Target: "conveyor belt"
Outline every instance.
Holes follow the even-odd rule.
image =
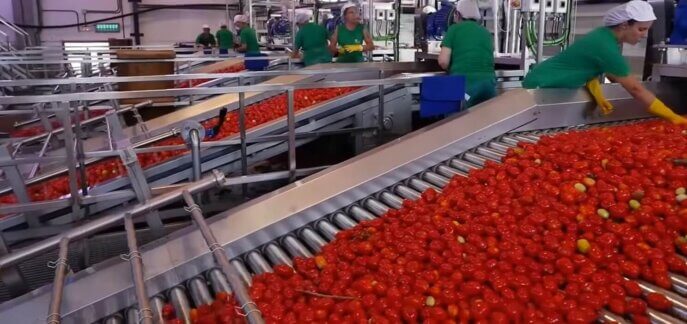
[[[436,124],[284,188],[214,217],[209,224],[219,243],[230,256],[240,255],[232,261],[241,271],[247,283],[251,274],[269,271],[274,264],[289,263],[293,256],[310,256],[334,236],[337,231],[352,227],[359,221],[376,217],[389,208],[397,208],[403,199],[414,199],[422,191],[432,187],[439,189],[454,175],[462,175],[491,159],[497,159],[510,147],[521,141],[536,142],[542,130],[561,131],[575,125],[627,120],[646,117],[642,107],[633,103],[627,94],[616,87],[603,89],[610,101],[621,108],[611,117],[588,116],[582,113],[590,102],[585,92],[551,90],[513,91],[456,118]],[[188,296],[171,287],[189,286],[188,282],[216,266],[197,229],[189,228],[167,238],[164,244],[151,246],[142,253],[146,266],[146,285],[149,294],[169,298],[170,292],[174,292],[174,304],[183,304],[182,295],[191,306],[202,301],[197,293]],[[129,265],[122,262],[114,262],[98,268],[94,273],[79,273],[65,289],[63,308],[63,323],[81,323],[94,321],[125,310],[134,305]],[[49,286],[0,306],[0,316],[11,320],[42,318],[31,313],[38,309],[46,309],[49,301]],[[669,295],[682,310],[685,277],[673,276],[676,295]],[[653,319],[658,322],[685,316],[677,312],[670,315],[652,312]],[[213,290],[196,282],[192,290]],[[644,284],[645,291],[654,288]],[[661,97],[670,103],[671,97]],[[679,89],[672,94],[682,95]],[[93,291],[94,283],[100,287]],[[117,318],[107,320],[116,323]]]
[[[455,176],[466,176],[470,170],[482,167],[487,160],[499,162],[509,148],[516,146],[518,142],[536,143],[541,135],[548,135],[571,130],[579,130],[590,127],[604,127],[630,123],[634,121],[565,128],[549,129],[539,131],[507,134],[479,146],[420,173],[337,211],[286,235],[282,236],[246,253],[232,261],[246,284],[250,285],[252,275],[272,272],[272,266],[283,264],[292,266],[292,257],[310,257],[319,252],[323,246],[333,239],[339,231],[351,228],[360,222],[374,219],[383,215],[390,209],[401,209],[403,200],[408,199],[414,200],[419,198],[422,192],[430,188],[439,191]],[[212,303],[214,293],[231,291],[224,276],[218,268],[206,272],[204,276],[198,276],[151,299],[155,316],[161,319],[160,314],[161,306],[168,300],[174,307],[178,318],[189,322],[190,308]],[[653,323],[675,323],[687,320],[687,278],[674,274],[670,277],[674,286],[674,293],[645,282],[640,282],[640,286],[645,293],[656,292],[664,294],[673,304],[672,315],[649,309],[648,313]],[[137,313],[134,308],[104,319],[102,323],[138,323]],[[605,310],[600,316],[600,321],[626,323],[627,321]]]

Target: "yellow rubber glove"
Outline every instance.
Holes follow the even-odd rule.
[[[611,114],[614,110],[614,106],[604,97],[599,80],[595,78],[587,82],[586,86],[588,90],[596,102],[601,111],[601,114],[605,116]]]
[[[355,45],[344,45],[343,47],[347,53],[360,52],[364,51],[363,50],[363,46],[361,44],[357,44]]]
[[[657,116],[667,120],[674,124],[683,125],[687,125],[687,119],[675,113],[669,108],[661,101],[657,97],[651,104],[648,109],[649,112]]]

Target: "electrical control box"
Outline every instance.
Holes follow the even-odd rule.
[[[568,0],[554,0],[554,12],[560,14],[564,14],[568,12]]]
[[[556,0],[522,0],[521,3],[521,11],[524,12],[539,12],[540,2],[540,1],[544,1],[545,3],[545,12],[548,13],[552,13],[554,12],[555,2]]]

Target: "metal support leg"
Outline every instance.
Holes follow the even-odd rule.
[[[190,142],[193,166],[192,167],[192,181],[199,181],[201,177],[201,167],[200,144],[201,142],[198,130],[194,129],[190,129]]]
[[[379,144],[382,144],[383,139],[384,127],[385,129],[384,122],[384,102],[385,104],[384,97],[384,86],[379,84],[378,89],[378,112],[377,116],[378,128],[378,136]],[[382,72],[380,71],[379,75],[379,79],[382,80]]]
[[[204,218],[200,207],[196,205],[190,193],[185,189],[182,194],[184,200],[188,207],[186,209],[191,215],[195,223],[198,227],[215,259],[222,269],[228,280],[230,286],[238,303],[246,316],[248,323],[255,324],[265,323],[256,304],[251,299],[236,269],[230,263],[224,249],[218,242]]]
[[[287,92],[287,114],[288,136],[288,159],[289,171],[291,174],[290,181],[295,181],[295,172],[297,164],[296,162],[295,123],[295,110],[294,89],[288,89]]]
[[[147,182],[142,168],[139,163],[136,155],[131,148],[120,151],[120,157],[127,170],[132,187],[137,196],[140,203],[145,203],[152,198],[152,192]],[[164,228],[160,217],[157,211],[151,210],[145,214],[145,219],[153,234],[157,236],[164,234]]]
[[[247,158],[247,150],[246,133],[245,110],[245,93],[240,91],[239,96],[239,126],[241,146],[241,175],[247,175],[248,171]],[[242,184],[242,193],[245,197],[247,194],[248,188],[247,184]],[[242,83],[239,78],[239,87]]]
[[[78,190],[76,165],[77,163],[75,148],[75,141],[71,126],[69,111],[69,103],[61,103],[61,110],[57,113],[64,125],[68,125],[62,129],[64,129],[63,133],[65,142],[65,148],[67,159],[67,164],[69,181],[69,185],[72,202],[72,220],[76,221],[81,218],[80,201],[80,196]]]
[[[78,109],[76,109],[74,113],[75,117],[74,122],[75,140],[76,156],[78,168],[78,173],[81,180],[81,193],[83,197],[88,196],[88,180],[86,172],[86,167],[84,150],[82,138],[81,120],[79,114]],[[87,217],[89,214],[89,207],[87,204],[84,208],[83,217]]]
[[[65,279],[68,271],[68,265],[67,261],[69,240],[64,238],[60,241],[58,259],[53,262],[49,262],[48,267],[55,267],[55,275],[48,315],[46,321],[49,324],[57,324],[61,323],[61,315],[60,311]]]
[[[138,250],[138,246],[133,220],[131,214],[126,214],[124,220],[125,227],[129,252],[127,256],[132,268],[132,272],[138,305],[138,315],[140,323],[149,324],[153,324],[153,314],[150,305],[145,285],[143,265],[141,254]]]

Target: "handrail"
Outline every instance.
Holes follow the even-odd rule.
[[[249,71],[229,73],[199,73],[141,76],[129,76],[125,77],[115,76],[80,78],[63,78],[49,79],[27,80],[0,80],[0,87],[40,86],[51,85],[93,84],[108,83],[141,82],[166,81],[179,81],[199,79],[212,79],[258,77],[272,77],[286,75],[317,75],[337,73],[348,73],[369,72],[371,68],[335,68],[337,69],[308,70],[307,69],[282,71],[278,70],[274,71]]]
[[[415,83],[420,82],[424,76],[437,75],[434,73],[423,73],[410,76],[404,76],[388,79],[380,79],[345,81],[326,81],[289,84],[291,83],[261,84],[245,86],[203,88],[164,89],[166,90],[143,90],[119,92],[75,93],[48,95],[26,96],[8,96],[0,97],[0,105],[27,104],[34,103],[49,102],[91,101],[108,99],[112,100],[169,97],[197,95],[215,95],[231,93],[236,93],[282,91],[301,89],[334,88],[343,87],[358,87],[388,85],[394,85],[402,83]]]
[[[244,60],[265,60],[288,59],[292,58],[289,56],[270,56],[254,57],[232,56],[201,56],[185,57],[169,59],[118,59],[103,57],[93,59],[89,56],[81,58],[78,62],[91,63],[107,62],[110,63],[140,63],[163,62],[192,62],[196,61],[219,62],[225,61],[229,59],[236,58]],[[7,58],[0,59],[0,65],[49,64],[66,64],[75,63],[75,61],[66,59],[60,60],[44,60],[38,57],[21,57],[13,58],[9,57]]]

